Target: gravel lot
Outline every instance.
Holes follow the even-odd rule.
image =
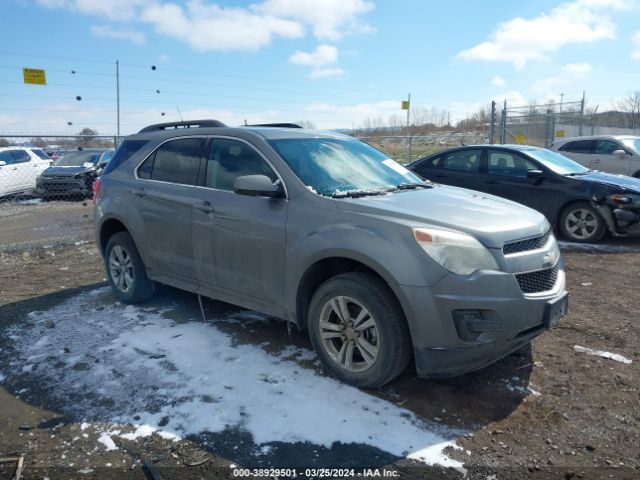
[[[231,464],[251,467],[340,466],[391,468],[405,478],[463,478],[458,469],[429,466],[406,458],[402,449],[411,449],[406,437],[424,432],[423,447],[440,440],[455,440],[457,447],[431,453],[430,461],[462,463],[468,478],[638,478],[640,474],[640,372],[640,339],[638,323],[640,271],[639,241],[620,242],[621,253],[565,252],[571,301],[570,314],[526,348],[482,371],[449,380],[429,381],[416,379],[411,370],[380,391],[358,391],[324,378],[304,333],[292,332],[290,340],[285,324],[217,302],[204,301],[206,322],[202,320],[196,296],[167,288],[142,311],[116,305],[109,291],[102,290],[104,275],[94,244],[35,249],[25,254],[1,253],[0,320],[0,455],[25,452],[27,478],[145,478],[140,465],[153,463],[165,478],[228,478]],[[203,355],[183,364],[177,348],[169,351],[164,327],[174,328],[178,339],[192,334],[194,349],[202,339],[220,342],[214,350],[237,348],[239,362],[246,361],[246,376],[214,380],[244,394],[237,402],[216,401],[205,379],[197,378]],[[286,392],[286,402],[270,417],[282,427],[271,432],[257,424],[261,410],[247,399],[246,382],[255,386],[268,410],[279,387]],[[319,397],[333,387],[336,399],[324,400],[348,421],[343,432],[340,427],[323,428],[318,419]],[[287,381],[286,368],[323,385],[307,389]],[[576,345],[621,355],[632,364],[574,351]],[[252,377],[256,360],[272,363],[273,378],[268,376],[261,382]],[[170,361],[184,375],[163,377],[154,362]],[[296,394],[311,407],[309,413],[289,403]],[[88,318],[97,318],[93,329],[70,323]],[[10,478],[11,465],[0,466],[0,478]],[[139,387],[130,381],[141,379],[140,366],[148,373]],[[383,405],[387,409],[371,415],[371,405]],[[125,377],[110,387],[115,370]],[[46,338],[55,339],[55,352],[48,350]],[[119,346],[116,352],[102,351],[102,345]],[[144,432],[132,424],[145,424],[153,428]],[[167,433],[179,434],[182,440],[173,440]],[[352,394],[356,406],[344,402]],[[205,414],[210,399],[211,417]],[[225,369],[212,363],[212,371]],[[229,427],[219,427],[226,417]],[[187,408],[196,399],[196,408]]]

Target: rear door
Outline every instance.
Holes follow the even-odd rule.
[[[586,139],[588,140],[579,140],[571,141],[565,144],[558,149],[559,152],[584,166],[588,168],[594,168],[592,165],[596,151],[596,140]]]
[[[414,169],[415,173],[430,180],[443,184],[478,190],[482,189],[482,180],[480,172],[480,162],[482,151],[481,149],[463,149],[450,152],[446,152],[437,157],[429,159],[424,161]]]
[[[138,181],[131,193],[131,199],[136,209],[140,212],[144,227],[144,239],[147,256],[147,266],[152,270],[169,276],[183,288],[190,290],[196,289],[197,283],[193,254],[192,237],[192,207],[201,166],[204,137],[184,137],[164,142],[151,154],[137,170]]]
[[[194,254],[198,279],[202,285],[220,292],[228,299],[233,299],[250,308],[259,308],[268,313],[279,315],[284,304],[284,265],[287,200],[283,198],[256,197],[236,194],[233,189],[234,181],[238,176],[259,174],[268,176],[274,182],[280,179],[273,168],[253,146],[244,141],[228,138],[211,138],[206,164],[206,174],[203,188],[198,188],[194,199],[193,222]]]
[[[620,144],[612,140],[597,140],[595,152],[593,156],[594,159],[591,165],[591,168],[613,174],[628,175],[630,170],[630,166],[632,155]],[[624,151],[625,155],[614,155],[613,152],[621,150]]]

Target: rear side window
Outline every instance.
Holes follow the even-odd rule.
[[[446,169],[474,173],[479,171],[481,152],[481,150],[461,150],[442,156],[438,166]]]
[[[161,145],[141,166],[138,171],[138,176],[141,178],[186,185],[197,185],[203,141],[201,138],[185,138],[168,141]]]
[[[573,153],[590,154],[595,153],[596,149],[596,140],[580,140],[578,141],[573,141],[566,144],[559,148],[560,151],[564,151]]]
[[[119,147],[103,171],[102,175],[106,175],[114,170],[149,142],[145,140],[125,140]]]
[[[24,150],[9,150],[0,153],[0,161],[4,161],[7,164],[13,164],[29,162],[31,159],[30,155]]]

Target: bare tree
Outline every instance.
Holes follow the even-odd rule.
[[[0,139],[0,147],[6,147],[10,145],[10,143],[7,139],[1,138]]]
[[[94,136],[98,135],[98,131],[92,129],[88,127],[84,127],[78,134],[83,136],[78,139],[78,146],[85,148],[91,145],[94,140]]]
[[[623,111],[625,127],[628,128],[635,129],[640,128],[640,91],[636,91],[631,94],[620,101],[617,107],[622,113]]]

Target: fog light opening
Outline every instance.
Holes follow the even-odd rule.
[[[475,310],[467,309],[465,310],[456,310],[452,311],[452,315],[454,323],[458,336],[464,341],[473,341],[478,339],[483,332],[498,331],[502,328],[499,322],[487,320],[485,319],[481,310]]]

